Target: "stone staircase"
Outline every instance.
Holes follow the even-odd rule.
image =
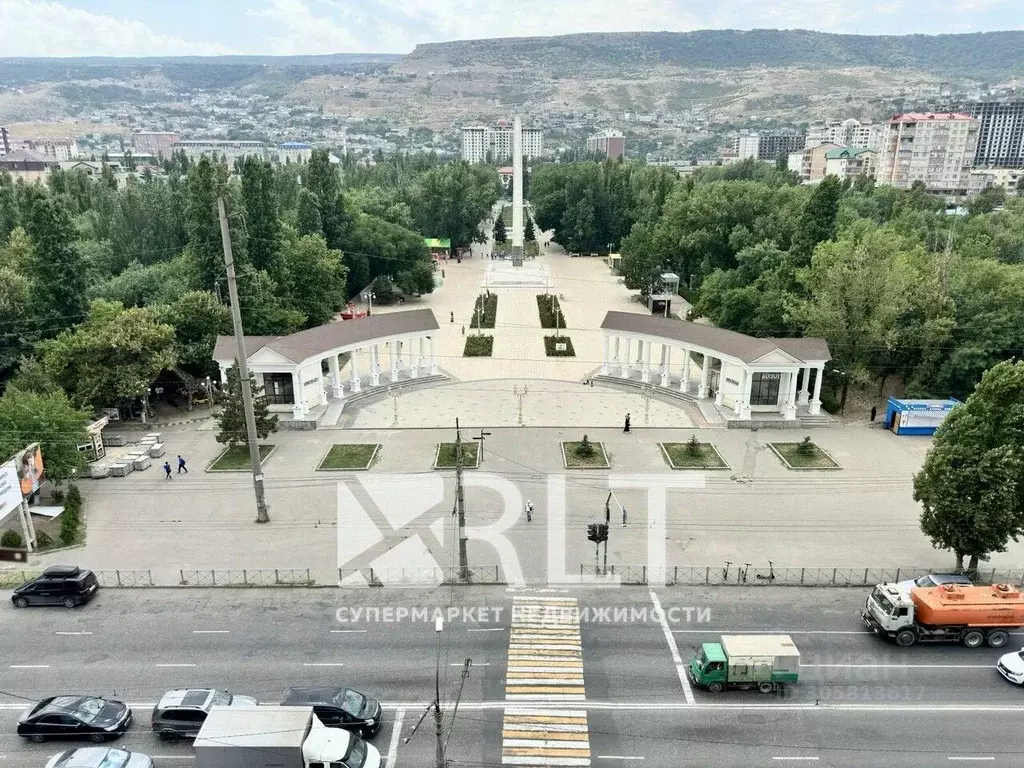
[[[649,385],[634,379],[625,379],[619,376],[613,375],[596,374],[588,377],[597,384],[631,392],[643,391],[649,386],[651,387],[652,395],[663,402],[672,402],[694,404],[698,402],[696,397],[690,394],[681,392],[677,387],[671,388],[664,388],[653,382]]]

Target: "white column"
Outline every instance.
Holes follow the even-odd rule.
[[[339,399],[343,397],[343,386],[341,380],[339,363],[337,354],[333,353],[328,360],[329,364],[329,371],[332,393],[332,398]]]
[[[823,377],[823,371],[824,365],[815,368],[816,378],[813,392],[813,396],[809,404],[809,409],[808,413],[811,415],[819,415],[821,405],[820,396]]]
[[[620,338],[620,376],[623,378],[628,378],[631,370],[630,360],[631,348],[631,340],[627,337]]]
[[[681,373],[680,386],[680,391],[684,393],[688,393],[688,388],[690,377],[691,353],[689,349],[684,347],[682,350],[684,359]]]
[[[611,336],[606,331],[604,334],[604,350],[603,361],[601,369],[601,374],[606,376],[609,374],[610,366],[611,344]]]
[[[650,382],[650,368],[651,346],[652,342],[649,340],[640,340],[640,355],[642,358],[641,381],[646,384]]]
[[[380,385],[379,348],[377,344],[374,344],[369,347],[371,362],[371,385],[375,387]]]
[[[811,369],[810,367],[802,367],[803,377],[802,385],[799,397],[799,405],[807,405],[809,401],[809,389]]]
[[[292,410],[294,419],[300,419],[304,418],[306,414],[300,370],[295,370],[291,373],[293,388],[293,403]]]
[[[661,348],[661,376],[660,387],[669,387],[669,376],[671,352],[671,348],[667,343],[662,343]]]
[[[438,370],[436,359],[435,338],[433,337],[427,337],[430,353],[430,375],[438,375],[439,371]]]
[[[361,391],[361,384],[356,361],[357,350],[354,349],[350,351],[350,390],[352,393]]]
[[[410,378],[418,378],[418,372],[421,355],[421,347],[422,337],[418,337],[413,339],[408,340],[410,347]]]
[[[797,371],[794,370],[789,373],[788,388],[786,403],[783,411],[784,419],[789,420],[795,420],[797,412],[796,402],[797,396]]]
[[[392,383],[397,382],[399,372],[396,364],[397,340],[393,340],[388,342],[389,357],[390,377]]]
[[[697,399],[707,399],[709,391],[709,385],[711,357],[705,353],[703,357],[703,361]]]
[[[741,377],[739,390],[737,393],[733,407],[733,411],[736,416],[740,416],[742,410],[743,394],[745,390],[747,380],[750,375],[748,371],[744,369]]]
[[[752,378],[753,374],[749,371],[745,371],[744,385],[741,391],[740,401],[739,418],[743,420],[751,420],[751,409],[750,405],[752,385]]]

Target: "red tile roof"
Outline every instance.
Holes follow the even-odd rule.
[[[917,122],[931,120],[968,120],[973,119],[971,115],[960,113],[906,113],[894,115],[889,121],[889,123],[907,122]]]

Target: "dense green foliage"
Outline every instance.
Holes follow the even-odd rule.
[[[943,200],[930,196],[919,183],[905,192],[864,179],[845,184],[832,176],[815,186],[799,186],[792,173],[773,164],[747,161],[729,166],[708,168],[684,179],[664,179],[662,170],[607,162],[541,166],[535,170],[533,203],[539,227],[555,229],[555,239],[571,250],[601,250],[621,238],[621,272],[628,287],[646,292],[658,272],[671,271],[680,275],[683,295],[693,303],[693,313],[722,327],[756,336],[822,336],[828,341],[833,357],[826,382],[842,403],[849,384],[900,376],[908,396],[967,397],[986,369],[1024,350],[1024,198],[990,193],[973,200],[967,216],[946,215]]]

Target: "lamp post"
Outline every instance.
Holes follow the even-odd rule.
[[[484,448],[484,442],[486,437],[491,435],[492,433],[481,430],[479,437],[473,437],[473,439],[479,441],[479,446],[478,463],[481,463],[483,460]]]
[[[372,315],[372,301],[376,296],[370,291],[365,291],[361,294],[361,298],[367,303],[367,315],[368,317]]]

